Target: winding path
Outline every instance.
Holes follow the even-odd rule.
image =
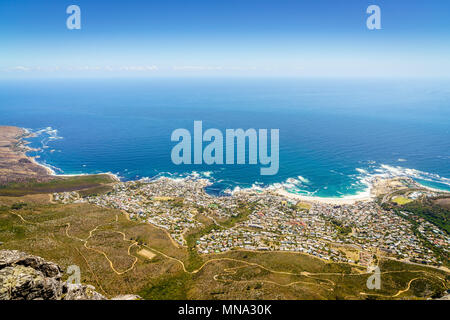
[[[139,245],[159,254],[164,257],[180,264],[184,272],[190,274],[195,274],[201,271],[204,267],[213,262],[228,261],[239,263],[244,265],[230,268],[224,268],[222,271],[229,275],[236,274],[238,269],[249,267],[258,267],[271,273],[284,275],[297,276],[303,276],[315,280],[328,282],[326,290],[333,291],[336,283],[330,279],[316,278],[318,276],[360,276],[367,273],[351,273],[347,274],[343,273],[314,273],[303,271],[299,273],[284,271],[274,270],[257,263],[227,257],[210,259],[206,261],[199,267],[193,271],[189,271],[183,261],[177,258],[168,255],[161,251],[146,245]],[[96,248],[90,247],[87,244],[89,240],[100,227],[119,222],[117,214],[114,221],[107,223],[98,225],[90,231],[88,237],[84,239],[69,235],[70,223],[66,224],[65,232],[66,236],[72,239],[83,242],[83,246],[87,249],[103,255],[108,262],[112,271],[118,275],[122,275],[134,269],[139,259],[130,253],[133,246],[139,246],[138,242],[128,239],[125,233],[117,230],[109,231],[122,235],[122,241],[132,242],[128,247],[127,252],[128,256],[133,257],[134,260],[130,267],[123,271],[118,271],[111,260],[105,252]],[[303,281],[294,281],[284,284],[269,280],[234,280],[220,279],[223,273],[212,276],[214,280],[220,282],[262,282],[284,287],[300,284],[323,286],[323,283],[318,283]],[[395,295],[386,295],[371,293],[360,292],[360,295],[371,295],[391,298],[396,297],[410,290],[412,282],[422,278],[427,279],[423,277],[417,277],[410,280],[406,288],[398,291]],[[408,272],[417,273],[422,273],[430,275],[434,278],[438,278],[445,286],[446,282],[445,279],[423,270],[399,270],[395,271],[390,271],[380,272],[382,274]],[[94,275],[98,284],[102,291],[106,293],[101,286],[98,278],[91,268],[87,260],[81,252],[76,248],[79,253],[85,260],[89,268]],[[19,217],[22,222],[35,225],[39,224],[25,219],[18,213],[10,212],[15,216]]]

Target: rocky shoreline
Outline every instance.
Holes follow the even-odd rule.
[[[23,139],[27,137],[28,133],[23,129],[17,127],[5,126],[0,126],[0,185],[17,182],[23,182],[31,180],[42,182],[48,181],[54,178],[48,168],[46,168],[37,163],[34,158],[28,157],[25,153],[31,150],[26,144]]]

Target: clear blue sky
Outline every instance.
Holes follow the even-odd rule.
[[[296,0],[129,0],[125,1],[109,0],[0,0],[0,77],[63,76],[296,76],[376,76],[441,77],[450,75],[450,1],[446,0],[310,0],[306,1]],[[366,9],[371,3],[381,7],[382,30],[369,31],[366,27]],[[68,30],[66,26],[66,9],[71,3],[81,7],[82,30]]]

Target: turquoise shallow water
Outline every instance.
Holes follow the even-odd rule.
[[[181,176],[195,172],[214,181],[209,192],[218,193],[237,187],[283,186],[292,192],[310,195],[340,197],[364,191],[367,187],[367,179],[374,175],[407,175],[428,186],[450,190],[450,80],[420,80],[268,79],[132,79],[99,80],[35,80],[0,82],[0,106],[1,124],[24,127],[40,133],[32,142],[32,146],[41,148],[39,161],[52,167],[58,173],[70,174],[108,172],[116,173],[125,180],[162,175]],[[202,120],[204,129],[215,128],[222,130],[240,128],[275,128],[280,130],[280,170],[275,176],[260,176],[260,165],[173,165],[169,154],[175,143],[170,141],[171,132],[179,127],[193,130],[193,120]]]

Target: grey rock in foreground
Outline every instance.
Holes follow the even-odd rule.
[[[95,291],[94,286],[79,284],[71,284],[61,281],[63,271],[56,263],[46,261],[40,257],[34,256],[15,250],[0,250],[0,300],[106,300],[106,297]],[[125,300],[123,299],[136,300],[141,297],[130,295],[114,297],[115,300]]]

